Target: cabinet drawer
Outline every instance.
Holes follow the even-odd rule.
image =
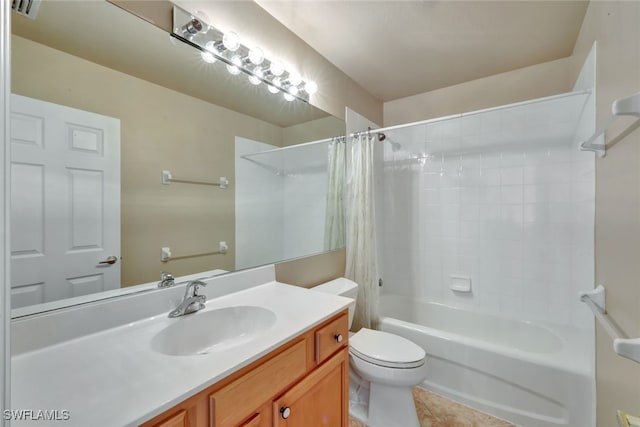
[[[189,426],[187,414],[187,410],[182,410],[177,413],[162,421],[154,425],[154,427],[187,427]]]
[[[236,426],[243,420],[250,416],[252,411],[261,406],[305,374],[306,370],[306,343],[303,339],[294,345],[265,362],[233,382],[216,392],[210,395],[211,422],[214,427]]]
[[[258,413],[252,417],[247,421],[240,426],[241,427],[260,427],[262,423],[263,419],[262,414]]]
[[[348,314],[345,313],[323,327],[319,328],[315,333],[315,360],[317,364],[321,363],[343,346],[346,346],[348,341]]]

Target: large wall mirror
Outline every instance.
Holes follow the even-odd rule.
[[[344,165],[344,122],[302,101],[287,101],[279,94],[271,94],[264,85],[252,85],[245,76],[228,74],[225,64],[204,62],[198,49],[171,38],[167,32],[105,1],[58,1],[41,3],[35,20],[12,14],[11,228],[12,306],[16,317],[157,286],[162,271],[181,277],[211,275],[331,250],[343,245],[341,190]]]

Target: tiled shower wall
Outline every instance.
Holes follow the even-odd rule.
[[[548,145],[518,146],[453,155],[440,154],[421,158],[391,149],[390,143],[384,145],[383,216],[384,228],[382,268],[385,280],[384,292],[418,296],[430,301],[462,306],[523,319],[540,320],[583,327],[591,322],[590,313],[578,301],[578,292],[593,287],[594,162],[592,153],[581,153],[571,140]],[[450,290],[451,276],[470,277],[472,285],[472,293],[460,293]],[[391,131],[387,136],[406,147],[413,143]]]

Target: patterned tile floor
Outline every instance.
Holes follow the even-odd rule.
[[[413,393],[417,411],[421,427],[515,427],[515,425],[475,410],[463,405],[426,390],[416,387]],[[365,427],[363,424],[351,418],[350,423],[350,427]]]

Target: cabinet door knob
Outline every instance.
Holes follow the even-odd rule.
[[[336,334],[334,337],[336,342],[339,343],[340,343],[343,341],[343,337],[342,334]]]
[[[280,413],[282,418],[285,419],[289,418],[291,411],[290,407],[281,407],[280,409]]]

